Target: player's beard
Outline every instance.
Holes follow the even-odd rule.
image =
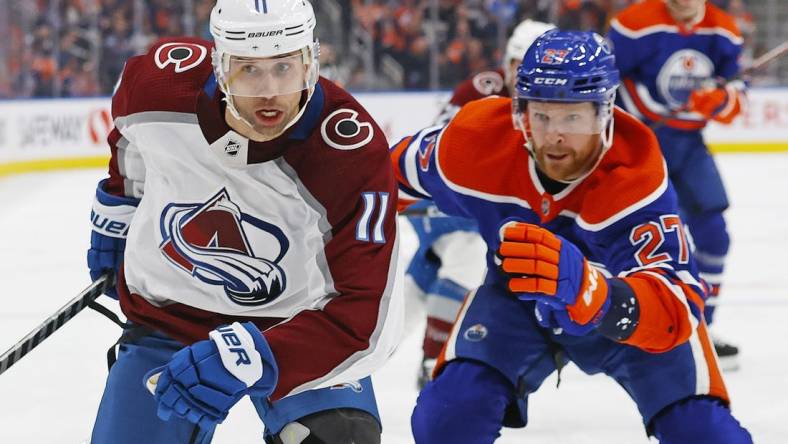
[[[581,149],[576,149],[563,145],[551,145],[535,146],[534,151],[534,155],[540,170],[553,180],[566,182],[574,180],[589,172],[596,164],[602,151],[602,147],[600,141],[600,135],[597,134],[589,136],[584,145]],[[562,157],[559,159],[555,159],[556,154]]]

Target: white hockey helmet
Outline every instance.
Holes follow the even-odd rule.
[[[218,0],[210,15],[210,29],[215,45],[213,63],[218,85],[225,94],[228,107],[236,117],[240,118],[233,104],[232,96],[267,97],[292,93],[307,90],[309,99],[318,80],[319,65],[318,61],[319,44],[313,35],[316,21],[312,6],[308,0]]]
[[[526,19],[517,25],[513,31],[507,43],[505,54],[503,60],[503,68],[507,73],[510,68],[511,62],[515,60],[520,64],[527,50],[536,39],[547,31],[555,28],[555,25],[547,23]]]

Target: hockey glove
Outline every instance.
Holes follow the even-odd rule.
[[[267,341],[257,327],[251,321],[243,324],[236,322],[230,325],[220,327],[209,334],[210,339],[197,342],[176,352],[166,366],[156,368],[146,374],[143,382],[154,395],[158,405],[158,417],[166,421],[173,415],[187,420],[205,429],[211,428],[225,419],[231,407],[247,394],[263,397],[271,395],[278,381],[278,369]]]
[[[541,325],[555,327],[555,323],[571,335],[585,335],[598,326],[610,305],[607,280],[594,267],[590,265],[583,255],[572,243],[536,225],[513,221],[506,224],[500,229],[502,242],[498,253],[502,260],[501,268],[512,277],[508,281],[509,290],[516,294],[520,300],[536,300],[537,319]]]
[[[91,223],[92,229],[90,247],[87,253],[87,264],[93,281],[106,272],[111,270],[116,275],[123,260],[127,234],[128,230],[139,200],[131,198],[115,196],[104,191],[105,180],[101,180],[98,185],[91,213]],[[118,299],[116,290],[113,286],[105,291],[108,296]]]
[[[687,107],[688,111],[700,114],[707,120],[713,119],[723,110],[729,99],[729,95],[725,88],[713,88],[709,89],[697,89],[692,91],[689,96],[687,103]]]

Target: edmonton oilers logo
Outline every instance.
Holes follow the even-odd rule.
[[[487,336],[488,332],[487,328],[481,324],[475,324],[466,330],[463,335],[466,340],[473,342],[478,342],[483,340]]]
[[[227,190],[223,189],[204,203],[180,204],[170,204],[163,210],[160,221],[160,229],[163,240],[159,248],[163,256],[180,270],[205,283],[223,287],[228,298],[239,305],[258,306],[272,302],[284,292],[286,285],[286,275],[278,264],[289,248],[289,240],[278,227],[242,212],[238,205],[232,202]],[[252,245],[265,246],[265,254],[256,254]]]

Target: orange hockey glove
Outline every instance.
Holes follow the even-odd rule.
[[[687,111],[694,112],[701,114],[705,119],[709,120],[715,118],[727,105],[730,98],[728,93],[725,88],[715,88],[711,89],[699,89],[691,91],[687,104]]]
[[[538,226],[519,222],[508,222],[500,229],[502,242],[498,253],[502,260],[501,269],[511,276],[508,283],[509,290],[516,294],[520,300],[537,300],[537,317],[542,325],[550,324],[549,320],[541,318],[548,312],[559,326],[569,333],[575,335],[585,335],[598,325],[610,306],[609,289],[606,278],[590,265],[581,252],[570,242]]]

